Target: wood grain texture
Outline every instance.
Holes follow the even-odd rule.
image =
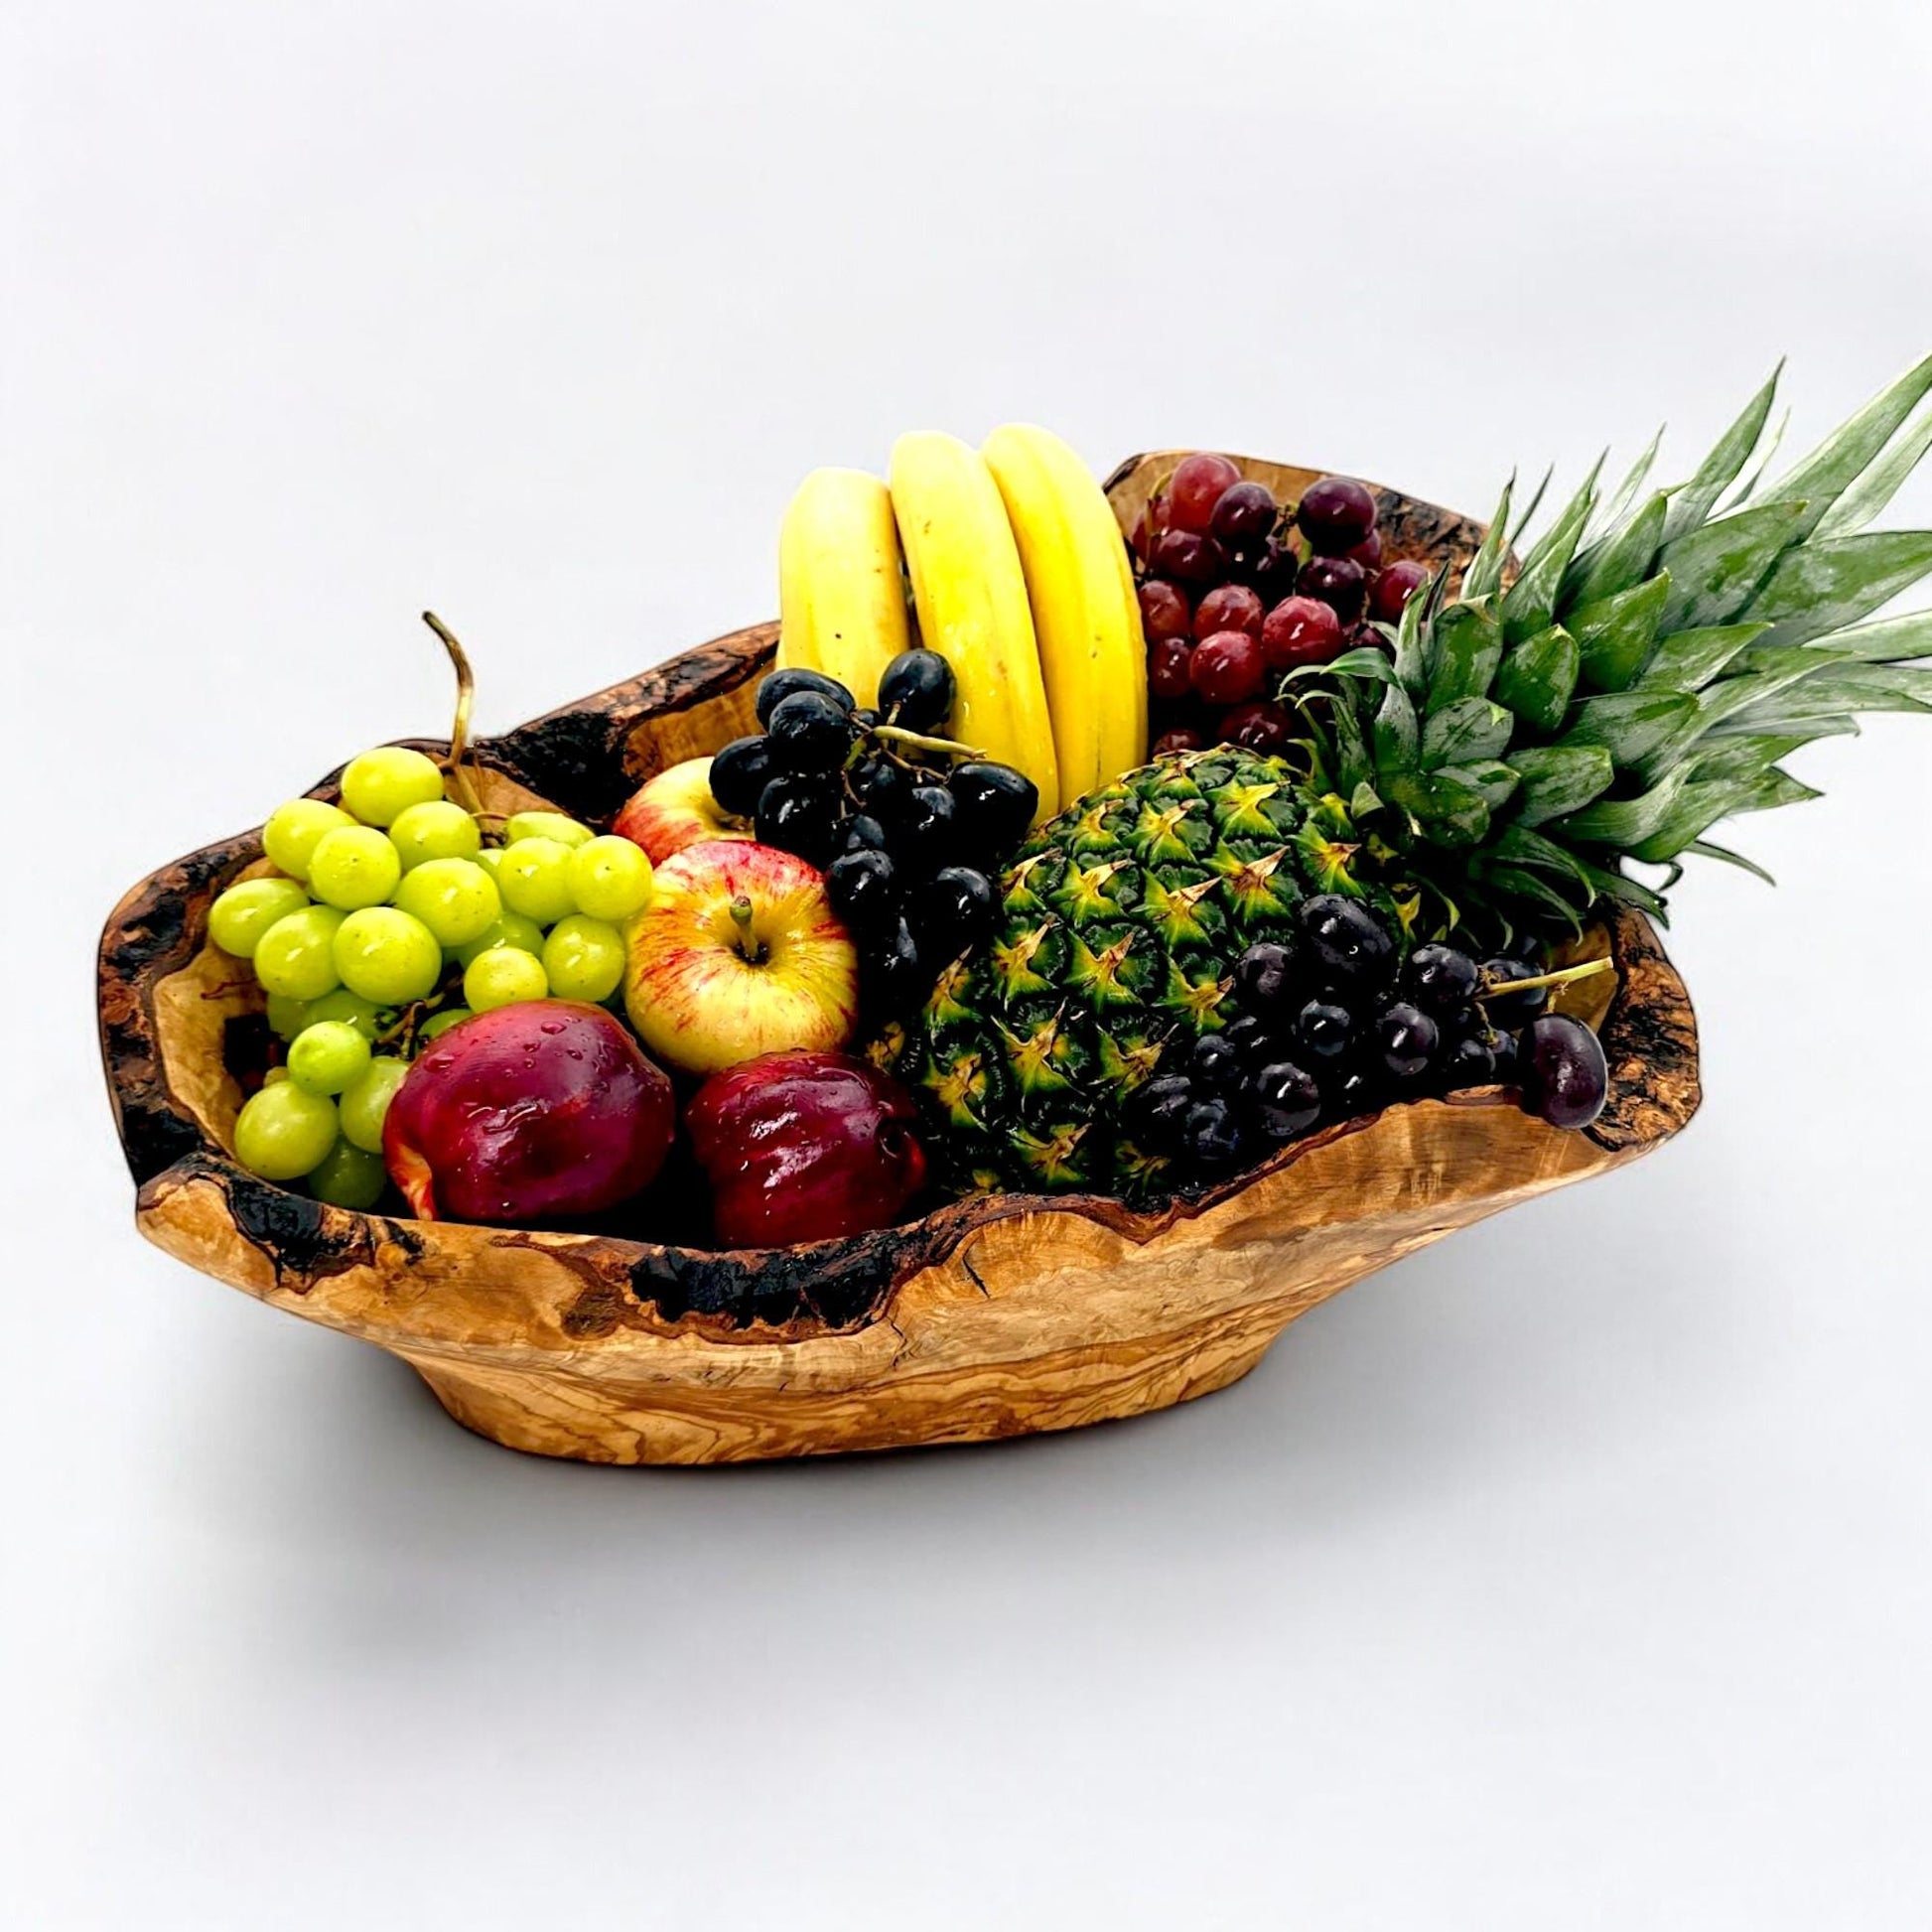
[[[1492,1090],[1400,1107],[1323,1132],[1199,1198],[1141,1215],[1108,1198],[1008,1196],[953,1204],[904,1227],[806,1248],[722,1254],[646,1240],[622,1224],[587,1232],[523,1232],[351,1213],[245,1174],[227,1151],[241,1089],[229,1069],[236,1030],[258,1023],[259,989],[207,942],[207,909],[219,889],[260,864],[259,836],[251,832],[167,866],[129,894],[107,922],[99,959],[102,1051],[145,1236],[192,1266],[284,1310],[378,1344],[413,1364],[455,1419],[503,1444],[543,1453],[614,1462],[705,1462],[984,1440],[1134,1415],[1210,1393],[1243,1375],[1296,1315],[1387,1263],[1505,1206],[1632,1160],[1685,1126],[1698,1104],[1696,1028],[1685,992],[1645,922],[1620,912],[1598,939],[1617,959],[1616,998],[1600,1018],[1614,1083],[1610,1108],[1587,1134],[1559,1134]],[[771,658],[775,624],[741,630],[477,748],[491,807],[544,803],[606,821],[640,780],[748,729],[756,678]],[[1465,555],[1481,534],[1468,520],[1383,491],[1393,554]],[[1119,473],[1122,505],[1173,462],[1157,454]],[[1315,473],[1253,465],[1278,487]]]

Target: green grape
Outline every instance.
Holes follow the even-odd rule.
[[[374,906],[349,913],[335,936],[334,950],[336,971],[350,990],[374,1002],[399,1005],[428,996],[443,973],[442,951],[434,936],[419,919],[396,907]]]
[[[309,1003],[278,994],[270,994],[267,1001],[267,1020],[272,1033],[283,1040],[291,1039],[309,1025]]]
[[[590,828],[563,814],[540,810],[513,813],[505,823],[503,837],[506,848],[534,838],[548,839],[572,848],[579,847],[590,841],[594,836]]]
[[[354,823],[347,813],[338,807],[318,799],[304,797],[288,801],[272,811],[264,827],[263,844],[267,857],[281,872],[297,880],[307,880],[310,859],[318,843],[329,832]]]
[[[224,890],[214,900],[209,910],[208,929],[214,945],[238,958],[251,958],[262,934],[280,918],[309,904],[309,897],[302,886],[292,879],[261,877],[241,881]]]
[[[504,911],[481,935],[457,948],[457,958],[466,968],[480,954],[496,946],[511,946],[533,954],[541,954],[544,934],[535,921],[515,912]]]
[[[569,868],[569,883],[579,910],[595,918],[620,924],[641,911],[650,899],[652,889],[652,865],[642,849],[626,838],[607,834],[593,839],[572,852]]]
[[[315,848],[310,861],[310,888],[320,900],[346,911],[383,903],[388,899],[402,874],[401,859],[387,835],[371,826],[341,827],[326,834]]]
[[[498,880],[499,870],[503,856],[503,848],[485,846],[474,855],[475,862],[481,865],[489,875],[493,882]]]
[[[318,1199],[335,1206],[359,1211],[371,1208],[380,1198],[387,1183],[386,1170],[379,1156],[361,1149],[345,1138],[341,1138],[308,1176],[309,1191]]]
[[[405,808],[389,828],[388,835],[398,849],[404,872],[433,859],[474,858],[481,848],[481,833],[476,820],[457,803],[441,797]]]
[[[425,1042],[432,1040],[462,1022],[473,1017],[473,1010],[465,1006],[457,1006],[443,1009],[425,1022],[420,1031],[420,1037]]]
[[[443,777],[438,764],[420,752],[388,745],[368,751],[351,760],[342,775],[342,792],[346,808],[365,824],[386,827],[411,806],[444,797]]]
[[[569,866],[571,848],[549,837],[533,836],[507,848],[497,873],[498,888],[505,905],[547,927],[576,909],[570,884]]]
[[[336,988],[341,978],[334,956],[334,940],[345,917],[342,911],[326,905],[311,905],[283,916],[260,937],[253,956],[256,976],[267,993],[305,1001],[314,1000]]]
[[[290,1078],[288,1069],[284,1064],[268,1068],[263,1076],[263,1085],[268,1086]]]
[[[559,921],[545,940],[542,961],[551,993],[558,998],[596,1003],[607,999],[621,982],[625,961],[625,945],[615,925],[581,914],[573,914]]]
[[[352,1145],[373,1155],[381,1152],[383,1125],[390,1102],[410,1070],[408,1064],[397,1057],[375,1056],[364,1073],[340,1097],[341,1131]]]
[[[418,918],[444,947],[460,947],[480,938],[502,913],[498,888],[483,869],[464,857],[429,858],[404,876],[394,895],[394,905]]]
[[[345,1023],[352,1027],[372,1045],[380,1033],[397,1018],[393,1010],[382,1008],[344,987],[339,988],[306,1005],[302,1025],[295,1032],[324,1021]]]
[[[366,1070],[371,1058],[369,1041],[352,1026],[343,1021],[323,1021],[306,1028],[291,1043],[288,1055],[288,1075],[299,1086],[312,1093],[329,1096],[341,1094]]]
[[[330,1099],[307,1092],[291,1079],[264,1086],[243,1105],[237,1117],[234,1136],[236,1156],[244,1168],[263,1178],[280,1181],[298,1178],[314,1170],[334,1146],[338,1131],[337,1108]]]
[[[499,946],[481,953],[467,968],[463,983],[464,999],[474,1012],[481,1013],[513,1003],[544,1000],[549,990],[544,964],[538,957],[517,947]]]

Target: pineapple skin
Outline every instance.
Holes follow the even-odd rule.
[[[1365,877],[1371,869],[1342,801],[1315,790],[1283,760],[1225,746],[1161,758],[1078,801],[1032,836],[1004,878],[1001,925],[990,943],[950,964],[919,1014],[875,1041],[872,1057],[906,1082],[920,1098],[938,1180],[956,1192],[1096,1190],[1143,1200],[1171,1190],[1163,1162],[1135,1146],[1125,1118],[1129,1097],[1163,1066],[1171,1071],[1200,1034],[1220,1030],[1233,1018],[1232,971],[1243,950],[1261,938],[1295,943],[1295,908],[1306,897],[1330,892],[1365,899],[1401,931],[1414,898]]]

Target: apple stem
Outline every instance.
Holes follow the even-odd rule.
[[[1477,997],[1484,999],[1529,990],[1571,984],[1614,970],[1614,960],[1606,956],[1578,965],[1516,980],[1485,984]]]
[[[475,674],[461,642],[433,612],[425,610],[421,619],[442,642],[454,668],[457,681],[457,704],[450,737],[449,762],[451,783],[458,801],[471,816],[481,820],[484,814],[468,759],[468,745],[475,691]]]
[[[749,928],[754,909],[752,900],[748,896],[741,894],[733,898],[730,908],[732,918],[743,929]]]
[[[871,728],[875,737],[913,748],[973,759],[984,759],[987,756],[986,752],[957,742],[921,734],[894,725],[881,724]]]

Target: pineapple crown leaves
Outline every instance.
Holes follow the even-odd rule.
[[[1860,713],[1932,711],[1932,612],[1877,616],[1893,598],[1932,573],[1932,532],[1868,529],[1932,446],[1932,357],[1925,358],[1780,475],[1770,476],[1786,418],[1773,419],[1780,368],[1752,396],[1687,482],[1661,489],[1650,483],[1661,431],[1610,492],[1600,491],[1601,458],[1509,573],[1511,556],[1545,491],[1519,510],[1512,478],[1452,599],[1444,572],[1383,634],[1387,648],[1359,647],[1289,685],[1309,729],[1302,750],[1318,783],[1346,800],[1371,842],[1382,839],[1451,923],[1478,921],[1498,929],[1577,927],[1598,898],[1613,897],[1661,917],[1687,855],[1760,870],[1706,834],[1723,820],[1819,795],[1782,767],[1806,744],[1856,732]],[[1666,868],[1655,888],[1628,876],[1630,862]]]

